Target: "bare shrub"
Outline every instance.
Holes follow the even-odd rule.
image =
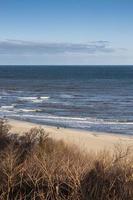
[[[42,128],[37,129],[35,128],[26,133],[21,136],[13,134],[10,135],[8,125],[6,121],[2,121],[0,124],[0,144],[2,144],[0,151],[0,200],[53,200],[133,200],[133,158],[131,148],[128,147],[124,149],[117,145],[115,152],[112,154],[106,151],[100,152],[97,155],[91,152],[86,154],[82,152],[75,146],[69,145],[62,141],[57,141],[50,138],[46,132]]]

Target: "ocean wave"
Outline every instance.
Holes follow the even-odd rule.
[[[18,109],[14,111],[18,112],[22,112],[26,113],[33,112],[41,112],[43,110],[39,109]]]
[[[14,114],[11,116],[9,112],[9,115],[11,118],[23,120],[37,123],[47,125],[57,126],[62,127],[72,128],[88,130],[92,131],[103,132],[127,134],[132,135],[133,126],[133,122],[127,123],[117,123],[112,122],[109,123],[102,120],[96,120],[92,118],[92,120],[90,117],[90,120],[85,118],[66,117],[60,117],[51,115],[43,115],[39,114],[33,115],[33,114],[29,112],[29,113]]]
[[[41,99],[35,99],[30,101],[34,102],[32,103],[42,103],[44,101]]]
[[[14,109],[14,105],[9,105],[11,106],[1,106],[0,108],[3,110],[7,110]]]
[[[17,98],[21,101],[30,101],[34,103],[41,103],[45,100],[49,99],[51,97],[47,96],[39,96],[37,97],[19,97]]]
[[[24,101],[22,100],[27,101],[31,100],[29,101],[33,100],[36,100],[38,98],[36,97],[18,97],[18,99]]]
[[[45,100],[48,100],[50,98],[48,97],[44,96],[46,97],[37,97],[36,99],[30,100],[34,103],[41,103]]]
[[[27,113],[31,113],[33,112],[40,113],[43,111],[40,109],[18,109],[16,113],[16,114],[20,112],[22,112],[24,117],[31,119],[32,119],[49,122],[55,122],[62,123],[62,122],[67,124],[69,124],[67,123],[72,124],[72,123],[76,125],[79,124],[86,125],[90,126],[88,125],[106,125],[104,126],[109,125],[109,126],[113,125],[115,126],[120,125],[133,125],[133,121],[122,121],[124,122],[120,121],[120,122],[116,120],[117,121],[109,121],[101,119],[91,118],[74,117],[62,116],[49,115],[43,114],[36,115],[32,114],[24,114]]]
[[[117,119],[111,120],[103,119],[88,117],[77,117],[65,116],[61,116],[46,114],[43,111],[43,109],[35,108],[17,108],[17,104],[12,104],[10,105],[4,105],[0,107],[0,111],[5,113],[6,112],[12,112],[12,114],[15,114],[19,116],[20,113],[24,115],[25,115],[25,117],[33,119],[38,119],[41,121],[48,121],[68,123],[72,123],[77,124],[77,123],[89,125],[109,125],[109,126],[114,125],[114,126],[119,125],[133,125],[133,121],[131,120],[127,120]],[[39,102],[40,101],[36,101],[35,97],[23,97],[25,98],[32,99],[33,101],[33,98],[35,102]],[[31,114],[29,114],[28,116],[28,113],[31,113]],[[32,114],[32,113],[35,113],[37,114]]]
[[[40,99],[45,100],[51,98],[48,96],[41,96]]]

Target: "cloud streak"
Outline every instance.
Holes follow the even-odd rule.
[[[116,51],[117,50],[112,47],[111,47],[109,42],[107,41],[94,41],[86,43],[57,43],[35,42],[19,40],[2,40],[4,41],[0,41],[0,55],[36,55],[55,54],[88,54],[107,53],[112,53]]]

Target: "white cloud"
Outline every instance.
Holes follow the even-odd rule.
[[[113,53],[117,51],[118,49],[113,48],[108,41],[94,41],[86,43],[55,43],[37,42],[18,40],[2,40],[4,41],[0,41],[0,55],[36,55],[55,54],[90,54],[88,55],[102,53]]]

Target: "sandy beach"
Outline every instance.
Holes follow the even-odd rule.
[[[53,126],[41,125],[33,123],[22,121],[15,120],[9,119],[8,122],[11,126],[11,130],[9,130],[13,133],[17,133],[22,134],[27,131],[34,127],[40,127],[44,129],[49,135],[51,137],[57,140],[62,140],[69,144],[73,144],[77,146],[84,151],[96,151],[107,149],[105,150],[110,150],[112,151],[115,147],[116,145],[120,145],[124,147],[133,145],[133,137],[131,136],[127,136],[118,134],[114,134],[97,132],[86,131],[73,129],[65,128],[58,128]]]

